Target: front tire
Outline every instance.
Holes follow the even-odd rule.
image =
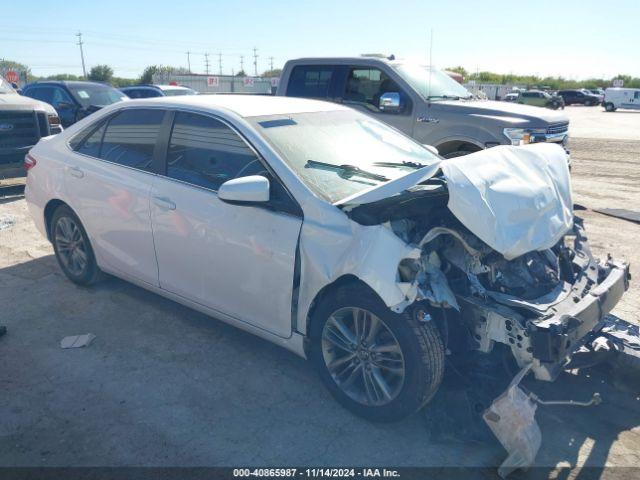
[[[96,262],[94,253],[85,230],[76,214],[65,204],[56,209],[52,217],[50,227],[50,234],[57,261],[66,276],[73,282],[79,285],[85,286],[95,283],[100,277],[100,271]]]
[[[608,112],[614,112],[616,109],[613,103],[609,102],[608,101],[605,105],[605,110]]]
[[[341,288],[320,302],[311,320],[309,359],[319,374],[322,381],[337,401],[346,408],[357,415],[372,421],[386,422],[399,420],[418,411],[433,397],[441,382],[444,369],[444,348],[434,322],[420,323],[409,314],[395,314],[367,287],[360,285],[350,285]]]

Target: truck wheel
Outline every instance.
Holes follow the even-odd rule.
[[[605,103],[605,110],[608,112],[614,112],[616,109],[613,103],[609,102]]]
[[[61,205],[54,212],[50,225],[51,239],[57,260],[64,274],[74,283],[85,286],[95,283],[100,277],[101,272],[96,263],[95,256],[86,233],[79,219],[67,205]]]
[[[321,301],[311,319],[309,358],[326,387],[338,402],[353,413],[372,421],[388,422],[398,420],[416,412],[432,398],[441,383],[444,367],[444,348],[434,322],[420,323],[409,314],[394,314],[367,286],[351,285],[341,288],[334,294]]]
[[[559,107],[559,103],[554,101],[554,102],[551,103],[551,107],[553,110],[557,110]]]

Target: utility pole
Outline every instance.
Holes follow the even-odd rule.
[[[257,53],[257,49],[255,46],[253,49],[253,54],[254,60],[253,65],[254,63],[254,76],[258,76],[257,64],[257,60],[258,56]]]
[[[83,49],[83,45],[82,36],[81,32],[79,32],[75,35],[78,37],[78,44],[80,48],[81,57],[83,73],[83,76],[86,80],[87,77]]]
[[[219,75],[222,75],[222,53],[219,52],[218,55],[219,73]]]
[[[269,57],[270,65],[270,70],[273,71],[274,69],[273,63],[274,57],[272,56]]]
[[[208,53],[204,53],[205,61],[205,71],[208,76],[209,73],[209,55]]]
[[[190,57],[190,53],[188,50],[186,53],[187,56],[188,68],[189,73],[191,73]]]
[[[240,72],[241,70],[244,74],[244,57],[242,54],[240,57]]]

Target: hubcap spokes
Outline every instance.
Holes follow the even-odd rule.
[[[322,351],[325,363],[336,384],[352,399],[364,405],[377,406],[385,405],[394,399],[400,391],[404,382],[405,368],[401,347],[393,334],[380,318],[366,310],[354,307],[347,307],[338,310],[331,315],[325,324],[322,335]]]
[[[80,230],[75,221],[68,217],[61,217],[56,224],[55,235],[56,248],[61,261],[66,268],[74,275],[81,275],[86,268],[88,259],[84,241]]]

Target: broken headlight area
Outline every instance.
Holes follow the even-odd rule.
[[[391,222],[390,226],[407,241],[415,244],[421,251],[417,258],[403,259],[398,268],[398,279],[407,295],[407,304],[447,310],[447,318],[460,324],[468,337],[463,343],[483,352],[490,352],[496,342],[508,345],[520,367],[530,364],[535,377],[540,380],[554,380],[569,362],[572,354],[604,327],[606,314],[610,312],[628,287],[630,277],[628,265],[609,258],[604,262],[597,261],[590,252],[581,219],[576,218],[572,229],[551,249],[530,252],[510,260],[490,248],[454,219],[424,229],[414,221],[406,219]]]

